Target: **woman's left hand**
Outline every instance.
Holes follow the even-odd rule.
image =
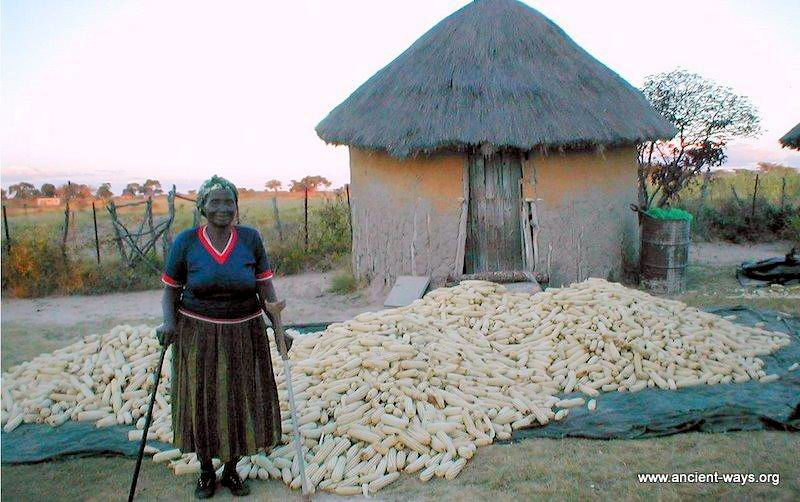
[[[289,350],[290,350],[294,340],[292,336],[287,333],[284,332],[284,340],[286,348],[287,354]]]

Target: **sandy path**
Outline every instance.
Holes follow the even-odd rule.
[[[783,256],[789,252],[794,244],[790,241],[777,241],[769,243],[735,244],[723,242],[706,242],[692,243],[689,253],[690,264],[723,266],[728,265],[738,265],[745,261],[756,261],[776,257]]]
[[[68,326],[84,323],[93,323],[111,319],[121,322],[139,322],[161,319],[161,290],[90,296],[61,296],[32,299],[2,299],[2,323],[13,322],[35,327],[42,324],[50,326],[54,324]],[[322,273],[307,273],[277,278],[273,280],[280,299],[286,299],[287,306],[284,312],[284,320],[288,323],[308,323],[345,320],[365,311],[383,308],[381,302],[367,300],[362,294],[338,295],[327,292],[333,272]]]

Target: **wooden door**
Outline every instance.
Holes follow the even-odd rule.
[[[524,270],[523,264],[520,222],[520,182],[522,171],[520,156],[515,152],[499,152],[484,156],[479,150],[468,155],[469,180],[468,217],[465,256],[465,273],[498,272]]]

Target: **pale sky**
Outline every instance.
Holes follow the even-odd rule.
[[[349,179],[347,148],[324,145],[313,128],[335,106],[439,21],[468,2],[461,0],[298,0],[290,2],[149,1],[1,0],[0,81],[2,186],[21,181],[62,183],[68,180],[95,185],[108,180],[116,194],[129,182],[154,177],[188,191],[215,172],[242,186],[259,189],[273,177],[285,182],[310,174],[324,175],[339,187]],[[557,23],[582,47],[638,88],[646,75],[682,67],[730,86],[753,100],[762,114],[763,136],[730,146],[728,167],[753,167],[757,161],[780,162],[800,168],[800,153],[780,148],[777,140],[800,120],[800,2],[795,0],[589,1],[565,0],[525,0]]]

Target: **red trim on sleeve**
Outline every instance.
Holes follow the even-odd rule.
[[[163,273],[161,277],[161,281],[166,285],[171,287],[180,288],[182,287],[182,284],[172,278],[165,273]]]
[[[256,281],[261,281],[271,279],[274,275],[273,271],[270,268],[266,271],[256,275]]]

